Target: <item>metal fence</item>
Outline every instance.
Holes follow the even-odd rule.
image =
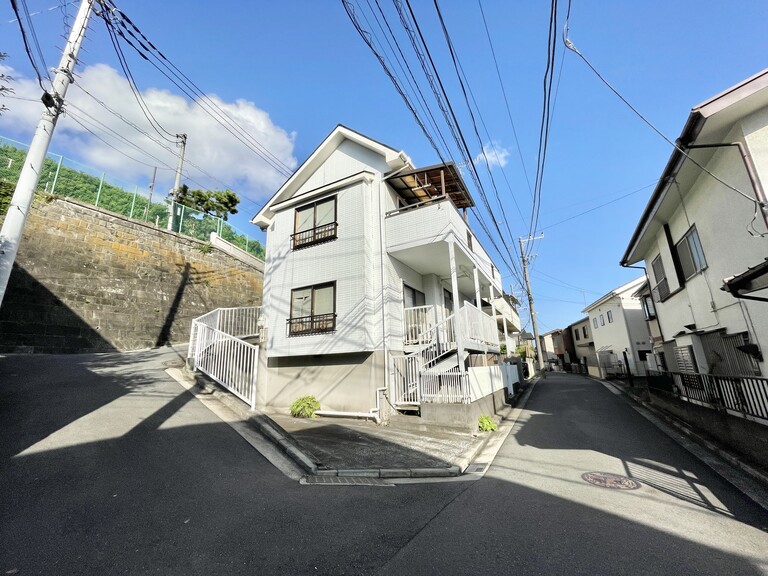
[[[254,408],[256,400],[256,388],[259,346],[246,342],[242,338],[259,334],[260,326],[260,307],[244,307],[242,308],[220,308],[193,320],[188,355],[194,370],[200,370]]]
[[[147,186],[136,185],[57,154],[49,153],[44,163],[36,193],[62,196],[117,213],[132,219],[145,222],[163,229],[167,228],[171,202],[164,194],[153,193]],[[175,212],[174,231],[207,242],[212,231],[224,239],[259,258],[264,258],[263,248],[258,241],[219,217],[207,214],[173,202]],[[15,187],[29,145],[0,136],[0,182]]]
[[[674,397],[759,422],[768,425],[768,379],[751,376],[719,376],[708,374],[673,372],[661,372],[649,371],[647,375],[648,387],[652,390],[673,395]]]

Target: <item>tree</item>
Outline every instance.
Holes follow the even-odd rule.
[[[236,207],[240,201],[238,195],[230,190],[216,191],[191,190],[185,183],[179,190],[177,202],[187,207],[227,220],[228,214],[236,214],[238,211]]]
[[[0,96],[14,93],[14,89],[6,85],[9,82],[14,80],[13,77],[0,72]],[[0,63],[7,58],[7,53],[0,52]],[[8,108],[2,104],[0,104],[0,116],[3,112],[8,110]]]

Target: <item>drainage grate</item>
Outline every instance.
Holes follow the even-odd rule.
[[[591,484],[606,488],[624,490],[634,490],[640,488],[640,483],[625,476],[610,473],[600,472],[588,472],[581,475],[583,480]]]
[[[362,486],[396,486],[392,483],[378,478],[369,477],[323,476],[306,475],[300,480],[300,484],[307,485],[345,486],[355,485]]]
[[[473,463],[466,468],[465,473],[467,474],[478,473],[484,473],[488,465],[487,463]]]

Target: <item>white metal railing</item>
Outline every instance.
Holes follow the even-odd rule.
[[[434,305],[421,306],[409,308],[405,308],[403,312],[404,330],[404,345],[414,345],[418,344],[422,334],[431,329],[437,322],[436,309]]]
[[[222,331],[200,323],[197,327],[197,334],[194,353],[194,369],[199,370],[207,375],[254,408],[256,399],[256,383],[258,364],[258,346],[246,342],[234,336],[227,334]]]
[[[245,342],[242,338],[260,334],[261,307],[241,307],[239,308],[219,308],[193,320],[187,357],[192,360],[192,369],[201,371],[229,390],[235,395],[255,407],[257,370],[259,346]]]
[[[470,398],[467,374],[459,372],[457,367],[456,371],[442,372],[426,372],[421,375],[422,388],[421,397],[423,402],[440,403],[468,403]]]
[[[497,352],[499,349],[498,327],[494,318],[486,314],[472,304],[466,302],[460,311],[461,315],[461,326],[462,334],[466,341],[475,343],[492,348]]]
[[[418,354],[411,354],[403,356],[392,356],[393,365],[392,392],[391,396],[395,405],[417,405],[421,403],[420,376],[423,369],[423,360]]]

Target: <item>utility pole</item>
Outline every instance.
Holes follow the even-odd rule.
[[[539,340],[539,335],[533,296],[528,272],[528,261],[524,253],[523,238],[519,237],[520,250],[524,276],[530,311],[531,318],[536,346],[537,356],[540,370],[544,371],[544,365],[541,347],[541,343]],[[527,241],[543,238],[543,233],[541,236],[534,238],[530,237],[524,240]]]
[[[149,185],[149,194],[147,204],[145,210],[145,218],[144,216],[145,223],[148,219],[149,210],[151,206],[152,196],[155,184],[156,177],[157,171],[157,167],[153,167],[153,174],[151,182]]]
[[[179,140],[180,150],[176,173],[174,186],[171,192],[171,201],[167,229],[170,231],[174,230],[175,211],[176,207],[175,205],[178,199],[180,187],[180,183],[187,139],[187,134],[178,134],[176,135]]]
[[[45,107],[38,124],[24,163],[0,233],[0,306],[3,301],[26,221],[33,199],[57,120],[62,110],[67,89],[73,81],[73,71],[95,0],[82,0],[59,65],[53,81],[52,93],[45,92],[41,98]]]

